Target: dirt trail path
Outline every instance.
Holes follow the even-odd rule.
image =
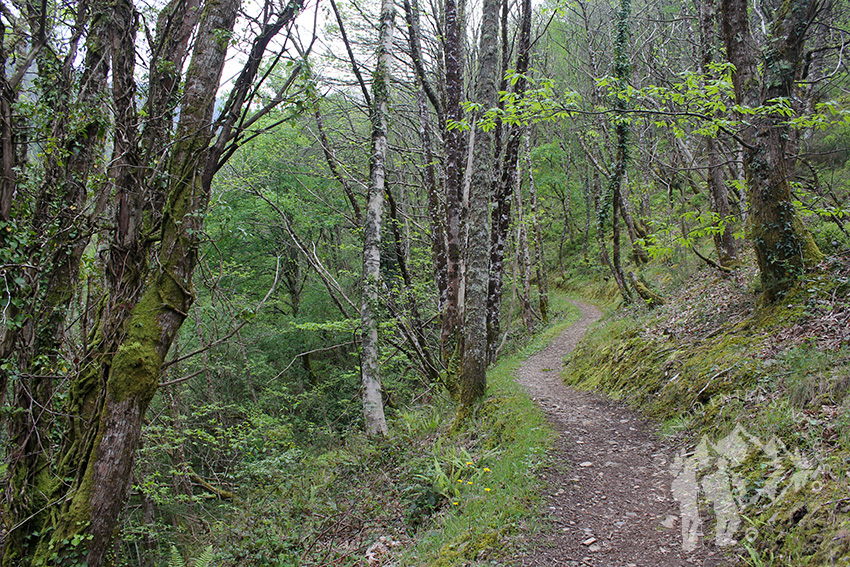
[[[547,415],[560,435],[551,454],[553,464],[544,474],[547,484],[544,495],[549,515],[543,533],[526,535],[528,549],[516,559],[516,565],[527,566],[661,567],[688,566],[716,567],[725,564],[720,554],[701,545],[691,553],[683,551],[677,504],[671,498],[669,467],[673,452],[653,431],[652,425],[630,410],[597,395],[568,388],[558,379],[563,357],[573,350],[589,325],[600,317],[600,311],[592,305],[576,303],[582,314],[580,320],[552,342],[546,349],[528,359],[517,372],[518,380]]]

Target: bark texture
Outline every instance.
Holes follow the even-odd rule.
[[[469,212],[467,221],[469,229],[466,264],[466,280],[461,352],[461,408],[467,408],[483,396],[486,388],[487,346],[487,295],[489,275],[489,206],[493,180],[493,137],[490,131],[481,128],[476,134],[469,199]],[[495,108],[497,102],[498,28],[499,5],[498,0],[483,0],[479,47],[479,66],[476,78],[476,101],[485,109]]]
[[[150,286],[130,311],[123,330],[124,335],[108,365],[102,371],[107,385],[95,403],[100,406],[92,414],[93,426],[75,439],[68,453],[76,457],[70,466],[78,466],[73,485],[60,492],[70,496],[54,514],[52,535],[42,540],[35,557],[46,557],[57,551],[63,562],[78,561],[80,550],[72,545],[74,535],[84,534],[88,541],[84,556],[89,567],[99,567],[105,563],[108,547],[114,535],[118,517],[126,498],[144,413],[157,388],[163,361],[194,299],[191,280],[197,256],[197,239],[202,227],[199,212],[206,209],[209,187],[201,185],[201,175],[206,165],[215,97],[224,63],[227,45],[219,39],[232,31],[239,4],[238,0],[229,0],[207,6],[203,16],[184,88],[184,99],[170,171],[173,181],[165,204],[159,253],[160,267]],[[89,400],[81,400],[83,407],[91,407]],[[80,384],[78,392],[85,392],[85,384]]]
[[[743,134],[744,169],[746,178],[750,235],[755,249],[765,300],[771,302],[781,298],[805,269],[814,266],[822,259],[822,255],[793,205],[791,187],[794,176],[795,158],[785,150],[792,133],[784,118],[760,113],[755,115]],[[733,81],[736,99],[740,105],[756,108],[778,98],[790,99],[795,96],[795,82],[801,71],[805,44],[821,3],[815,0],[786,0],[780,4],[774,15],[767,44],[759,48],[750,28],[748,0],[721,0],[722,27],[728,60],[736,66]]]
[[[59,147],[46,158],[44,177],[37,194],[31,226],[38,232],[56,234],[46,242],[37,241],[27,253],[32,264],[44,266],[46,276],[40,283],[37,274],[27,280],[31,284],[23,296],[27,305],[20,328],[9,330],[3,354],[4,359],[16,351],[20,377],[14,384],[12,402],[17,410],[8,421],[10,454],[7,483],[4,492],[3,512],[12,528],[3,542],[3,563],[12,565],[31,556],[39,538],[26,537],[31,533],[41,533],[50,523],[51,456],[45,450],[43,439],[47,439],[52,425],[54,382],[60,362],[60,350],[64,340],[66,315],[73,297],[83,253],[90,239],[89,221],[85,212],[90,174],[102,171],[97,159],[104,145],[107,116],[99,93],[106,88],[109,69],[108,46],[110,27],[106,18],[108,7],[104,1],[91,4],[92,22],[87,38],[81,88],[76,88],[69,73],[55,71],[60,60],[52,54],[38,66],[40,78],[51,82],[51,95],[55,96],[56,112],[49,124],[49,131]],[[74,110],[82,110],[83,120],[73,122],[66,117]],[[76,14],[79,22],[85,21],[83,14]]]
[[[361,319],[361,367],[363,408],[367,435],[384,435],[388,432],[383,406],[379,368],[378,322],[375,312],[382,284],[380,268],[381,238],[386,171],[389,90],[395,10],[392,0],[383,0],[381,7],[380,33],[377,57],[378,61],[373,77],[372,88],[372,129],[370,178],[364,222]]]
[[[34,368],[26,379],[31,403],[9,429],[30,432],[24,436],[12,435],[10,453],[23,457],[12,462],[1,517],[8,531],[2,536],[2,565],[106,565],[128,491],[146,409],[158,387],[165,357],[194,300],[192,281],[213,176],[227,150],[235,147],[241,113],[269,40],[296,16],[302,4],[293,1],[279,12],[270,11],[245,66],[218,118],[213,121],[216,98],[240,0],[221,0],[200,5],[194,0],[175,0],[162,8],[152,40],[153,56],[144,112],[138,111],[135,35],[140,17],[131,0],[80,3],[63,61],[57,49],[45,49],[40,65],[46,97],[56,97],[57,109],[48,131],[59,147],[47,156],[35,209],[21,215],[34,234],[46,233],[43,255],[31,259],[47,268],[48,284],[32,297],[32,307],[43,319],[29,318],[38,333],[19,334],[3,346],[2,360],[14,356],[18,362],[53,360],[48,368]],[[103,230],[98,264],[104,278],[88,290],[92,302],[80,318],[82,344],[77,346],[81,360],[63,369],[59,357],[67,345],[68,303],[79,286],[81,256],[95,230]],[[59,452],[53,456],[49,442],[30,447],[28,438],[40,437],[41,413],[51,409],[51,383],[55,378],[71,383],[61,412],[65,423]],[[82,75],[73,81],[81,41],[86,42]],[[112,155],[108,169],[103,163],[106,136],[112,135]],[[186,68],[190,38],[194,39],[190,64]]]
[[[490,257],[490,269],[488,285],[487,341],[488,347],[488,357],[491,362],[495,359],[500,328],[504,273],[505,252],[511,221],[511,207],[512,195],[518,178],[516,174],[522,133],[520,125],[507,126],[507,140],[501,165],[501,176],[496,186],[491,216]],[[530,56],[531,5],[529,0],[523,0],[517,55],[516,71],[520,76],[514,86],[514,93],[520,96],[526,91],[527,82],[524,76],[528,72]],[[507,43],[507,3],[503,3],[502,21],[503,68],[508,58],[509,47]],[[497,133],[505,126],[500,124]]]
[[[455,0],[445,0],[445,31],[444,54],[445,78],[445,122],[443,126],[445,151],[446,255],[446,297],[441,319],[441,348],[444,361],[448,363],[449,369],[447,384],[450,393],[456,394],[458,390],[450,361],[456,355],[460,330],[460,309],[459,305],[461,276],[460,269],[461,237],[460,233],[464,147],[463,131],[457,127],[463,118],[462,101],[463,89],[462,15]]]

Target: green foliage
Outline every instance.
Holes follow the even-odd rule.
[[[651,232],[647,237],[636,240],[653,258],[669,262],[677,252],[697,246],[706,239],[718,234],[722,234],[727,225],[735,225],[735,217],[722,218],[715,212],[685,211],[673,224],[662,219],[655,220],[651,219],[646,222]],[[743,234],[735,234],[738,241],[743,239]],[[687,226],[687,232],[682,232],[682,226]]]
[[[168,567],[213,567],[213,562],[215,558],[214,550],[212,545],[207,546],[194,560],[185,561],[176,546],[172,545],[170,549],[170,557]]]
[[[182,556],[176,546],[172,545],[171,548],[171,556],[169,564],[169,567],[186,567],[186,564]]]

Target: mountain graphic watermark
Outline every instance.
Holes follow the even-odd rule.
[[[762,501],[777,502],[801,489],[816,476],[817,468],[802,456],[799,450],[789,451],[781,441],[774,437],[765,443],[738,425],[730,434],[713,443],[705,434],[692,452],[679,451],[670,467],[673,478],[671,489],[674,498],[679,504],[683,547],[687,552],[696,549],[704,521],[701,511],[712,511],[714,519],[714,540],[717,547],[726,547],[735,545],[742,530],[742,512],[746,507]],[[741,464],[750,460],[759,464],[764,473],[757,478],[746,478],[738,472]],[[744,539],[751,543],[760,535],[753,525],[743,531]]]

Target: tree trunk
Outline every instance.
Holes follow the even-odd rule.
[[[424,168],[424,183],[427,192],[428,214],[431,227],[431,248],[434,265],[434,276],[437,287],[438,313],[444,313],[447,307],[448,279],[448,263],[446,235],[446,210],[445,199],[440,196],[440,186],[437,175],[430,131],[430,121],[425,98],[429,99],[436,112],[439,124],[445,128],[445,115],[441,103],[428,80],[422,63],[420,34],[419,9],[417,0],[405,0],[404,4],[408,30],[408,42],[420,89],[417,93],[417,106],[420,137],[425,161]]]
[[[221,34],[231,34],[239,5],[238,0],[228,0],[208,6],[204,14],[187,77],[183,104],[170,171],[173,181],[165,206],[159,255],[160,267],[149,288],[132,308],[123,330],[125,334],[108,364],[103,364],[106,388],[93,416],[95,424],[67,453],[77,458],[67,464],[85,463],[77,471],[70,495],[54,522],[54,531],[39,546],[38,556],[48,556],[51,548],[68,561],[80,552],[69,543],[76,533],[89,537],[84,555],[89,567],[99,567],[104,564],[108,547],[114,536],[117,519],[126,499],[136,449],[139,441],[144,413],[157,388],[163,361],[193,301],[192,281],[202,220],[199,213],[206,209],[209,187],[201,184],[201,175],[207,164],[207,149],[212,133],[210,127],[216,93],[224,63],[227,45],[220,41]]]
[[[623,272],[621,261],[619,217],[618,210],[620,204],[619,191],[615,189],[613,204],[612,225],[612,251],[611,258],[613,274],[620,290],[622,296],[625,303],[631,303],[632,299],[631,293]]]
[[[480,129],[476,134],[473,168],[470,188],[468,217],[469,237],[466,260],[466,278],[461,351],[461,412],[467,411],[469,407],[484,395],[486,387],[487,347],[487,296],[489,276],[489,206],[493,180],[493,145],[491,132]],[[485,109],[495,108],[497,100],[496,76],[498,63],[498,27],[499,5],[498,0],[484,0],[479,43],[479,65],[476,81],[476,101]]]
[[[714,233],[713,239],[720,264],[724,266],[734,266],[737,262],[737,250],[734,242],[731,212],[729,204],[728,193],[722,174],[719,150],[715,139],[709,136],[705,138],[708,163],[707,182],[711,208],[718,218],[721,224],[720,230]],[[712,0],[697,0],[697,6],[699,22],[700,56],[700,72],[705,76],[709,71],[709,66],[713,60],[712,47],[715,41],[716,2]]]
[[[649,261],[649,256],[642,244],[638,241],[641,237],[632,216],[629,200],[628,191],[628,180],[625,170],[623,173],[623,182],[620,183],[617,196],[619,205],[620,215],[626,226],[627,232],[632,248],[632,258],[637,266],[645,264]]]
[[[450,361],[456,356],[460,329],[459,314],[461,233],[460,228],[461,206],[463,186],[462,181],[464,150],[462,130],[451,125],[460,123],[464,117],[461,105],[463,93],[462,18],[455,0],[445,0],[445,40],[444,45],[446,102],[445,106],[446,122],[443,127],[445,149],[446,233],[447,257],[446,282],[446,298],[441,320],[441,346],[443,359],[449,368],[447,384],[450,393],[455,394],[460,391]]]
[[[491,217],[490,252],[490,260],[487,307],[487,338],[488,360],[494,362],[496,345],[500,332],[500,324],[503,289],[505,249],[511,220],[511,200],[515,185],[518,179],[516,172],[522,133],[518,125],[510,125],[507,130],[507,141],[501,167],[501,177],[496,187]],[[528,70],[530,55],[531,8],[530,0],[524,0],[517,55],[516,72],[522,76],[514,84],[514,92],[520,96],[525,92],[526,86],[525,74]],[[506,40],[507,2],[503,3],[503,39],[502,43],[504,68],[509,54],[509,47]]]
[[[74,88],[69,75],[56,76],[55,67],[47,65],[38,68],[43,80],[52,81],[58,107],[49,131],[59,147],[46,159],[44,178],[37,195],[33,223],[37,232],[55,234],[29,252],[32,264],[46,263],[44,290],[31,281],[29,296],[25,299],[29,312],[23,320],[20,332],[10,331],[9,344],[17,347],[20,379],[14,383],[12,402],[17,409],[8,420],[9,466],[6,493],[18,496],[4,503],[3,510],[14,528],[3,543],[3,565],[13,565],[32,554],[39,539],[28,536],[32,533],[41,533],[50,523],[50,489],[52,485],[49,446],[53,416],[54,377],[61,374],[59,363],[65,332],[66,315],[73,297],[83,253],[89,242],[88,219],[84,216],[88,195],[87,187],[90,174],[99,170],[96,160],[102,150],[107,119],[100,95],[107,86],[109,25],[106,20],[108,6],[101,2],[92,4],[92,24],[87,37],[83,73],[83,85],[76,100],[72,100]],[[73,109],[86,118],[73,124],[73,132],[68,117]],[[59,217],[52,219],[54,208]]]
[[[593,198],[587,173],[586,172],[582,191],[585,204],[585,210],[586,214],[583,235],[583,244],[582,248],[584,260],[587,260],[589,247],[589,236],[591,225],[591,220],[593,212],[592,208]]]
[[[529,335],[533,333],[535,325],[535,318],[531,302],[531,266],[525,217],[523,204],[521,183],[516,182],[514,192],[514,196],[517,221],[517,229],[516,252],[522,283],[522,290],[520,298],[523,320]]]
[[[532,165],[530,142],[530,131],[527,131],[525,141],[525,156],[529,182],[529,194],[531,201],[532,220],[535,233],[535,254],[537,278],[538,282],[539,305],[540,315],[545,324],[548,320],[548,277],[545,264],[545,256],[543,235],[539,212],[539,206]],[[566,195],[569,195],[570,188],[568,186]]]
[[[391,77],[392,45],[394,27],[395,9],[392,0],[382,0],[380,19],[380,34],[377,56],[378,62],[373,76],[372,89],[372,133],[370,171],[370,179],[364,223],[361,319],[361,367],[363,408],[367,434],[371,436],[386,434],[388,430],[384,413],[379,368],[378,322],[375,313],[382,285],[380,267],[381,237],[386,171],[389,88]]]
[[[743,133],[744,168],[746,176],[750,233],[755,249],[765,301],[772,302],[782,297],[793,285],[804,270],[817,264],[823,257],[795,208],[791,193],[791,184],[794,174],[795,158],[785,150],[790,130],[783,117],[757,114]],[[747,0],[721,0],[722,26],[728,59],[736,68],[733,78],[736,103],[755,108],[775,98],[789,99],[795,96],[795,82],[801,69],[804,43],[819,5],[815,0],[788,0],[780,6],[771,25],[771,42],[757,53],[749,24]]]
[[[67,424],[58,456],[52,456],[50,444],[40,445],[36,454],[50,466],[38,466],[45,476],[34,488],[42,503],[25,496],[11,503],[27,520],[16,524],[27,543],[16,545],[17,533],[6,534],[2,565],[81,564],[97,567],[110,562],[109,552],[128,491],[144,413],[160,382],[163,361],[194,299],[192,281],[213,176],[252,83],[269,40],[300,11],[300,3],[294,2],[275,15],[279,20],[264,27],[223,111],[213,125],[216,96],[240,1],[211,2],[197,10],[197,2],[177,0],[161,8],[145,114],[136,111],[135,35],[139,16],[130,0],[117,0],[111,3],[95,2],[77,14],[64,65],[49,48],[38,71],[53,74],[57,80],[44,82],[60,104],[52,128],[58,151],[50,152],[34,210],[29,213],[30,230],[36,235],[50,221],[52,231],[69,240],[48,242],[49,258],[38,258],[49,277],[48,293],[37,296],[32,306],[45,316],[52,340],[17,346],[18,357],[46,360],[56,357],[62,344],[67,303],[77,287],[80,258],[96,225],[101,227],[108,197],[115,195],[114,220],[100,301],[84,309],[84,351],[71,370],[44,369],[37,377],[68,377]],[[112,134],[112,161],[99,194],[87,199],[88,177],[102,172],[103,140],[107,132]],[[72,73],[82,37],[87,43],[79,96],[71,109]],[[194,37],[194,49],[184,82],[180,80],[190,37]],[[104,101],[110,101],[115,123],[110,130]],[[42,213],[51,209],[62,211],[58,223]],[[154,245],[157,262],[152,268],[147,261]],[[89,226],[83,212],[99,223]],[[216,130],[220,134],[215,145],[209,145]],[[111,90],[106,87],[111,62]]]
[[[424,98],[421,91],[418,95],[418,108],[419,114],[420,136],[426,160],[425,171],[425,182],[428,198],[428,213],[431,229],[431,248],[434,265],[434,273],[438,296],[438,312],[442,313],[446,310],[447,298],[447,251],[445,221],[446,217],[444,200],[440,197],[440,190],[435,169],[429,126],[428,116]]]
[[[606,197],[602,202],[603,222],[609,205],[612,209],[612,232],[613,240],[611,261],[613,274],[625,302],[630,303],[632,298],[621,265],[619,219],[621,215],[619,210],[623,202],[621,190],[629,159],[629,133],[630,129],[625,116],[618,113],[618,122],[616,126],[616,144],[615,157]],[[631,70],[628,54],[630,8],[630,0],[620,0],[620,8],[617,18],[617,33],[615,43],[615,74],[619,88],[623,88],[628,80]],[[625,101],[618,96],[615,100],[615,108],[619,111],[625,110]]]
[[[721,229],[712,235],[720,264],[727,267],[733,267],[738,263],[736,246],[734,241],[731,210],[729,203],[727,188],[722,176],[721,164],[719,158],[719,152],[716,142],[713,138],[706,138],[706,152],[708,156],[708,189],[712,211],[716,214],[721,224]]]

